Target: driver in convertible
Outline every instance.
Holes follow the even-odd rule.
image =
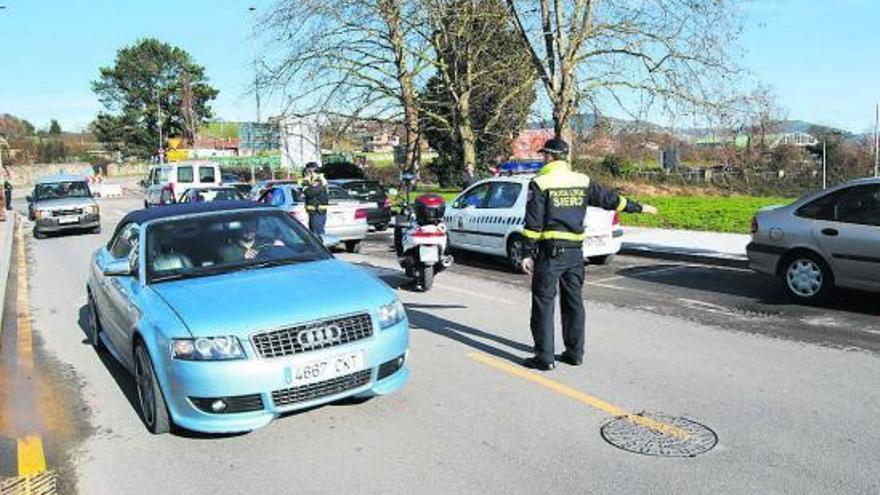
[[[239,238],[220,248],[220,256],[221,262],[228,263],[232,263],[255,259],[263,249],[273,246],[284,246],[283,242],[277,239],[273,242],[269,243],[260,243],[257,239],[257,222],[253,220],[247,220],[242,222],[241,232]]]

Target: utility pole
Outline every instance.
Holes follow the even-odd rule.
[[[255,89],[256,111],[256,122],[259,124],[261,120],[260,97],[260,83],[256,32],[257,21],[256,14],[256,7],[252,6],[247,9],[251,12],[252,30],[253,51],[254,61],[253,59],[254,68],[254,79]]]
[[[877,103],[876,107],[875,118],[875,127],[874,152],[875,156],[874,165],[874,178],[880,177],[880,103]]]
[[[826,150],[826,143],[827,142],[823,141],[823,156],[822,160],[823,166],[823,170],[822,175],[823,179],[823,190],[827,189],[827,173]]]
[[[159,133],[159,144],[158,148],[159,156],[159,164],[162,165],[164,164],[164,143],[162,129],[162,121],[161,106],[160,91],[157,85],[156,92],[157,114],[157,125]]]

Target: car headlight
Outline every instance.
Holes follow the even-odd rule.
[[[51,216],[51,212],[47,210],[36,210],[35,209],[34,214],[35,219],[40,219],[42,218]]]
[[[406,318],[406,313],[403,305],[399,299],[395,299],[393,302],[379,307],[379,312],[380,327],[383,329],[393,326],[402,321]]]
[[[192,339],[173,339],[171,349],[172,358],[182,360],[204,361],[225,360],[242,359],[246,357],[237,336],[222,336],[220,337],[204,337]]]
[[[89,205],[84,208],[84,212],[87,214],[96,214],[100,211],[98,205]]]

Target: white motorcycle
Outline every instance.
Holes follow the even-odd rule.
[[[428,291],[432,286],[435,274],[452,265],[453,259],[447,252],[447,228],[443,221],[445,210],[445,202],[442,197],[435,195],[424,195],[416,198],[411,209],[408,202],[397,217],[394,232],[394,242],[399,262],[417,290]]]

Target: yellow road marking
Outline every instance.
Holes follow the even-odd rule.
[[[16,300],[17,322],[17,356],[20,369],[29,377],[33,372],[33,344],[31,324],[29,309],[29,293],[27,264],[22,223],[18,221],[16,230],[17,252],[17,287]],[[31,476],[46,471],[46,464],[42,441],[40,435],[30,435],[17,439],[17,452],[19,476]]]
[[[17,325],[17,340],[18,362],[25,372],[30,373],[33,368],[33,349],[31,325],[29,310],[29,298],[28,276],[22,224],[19,220],[16,231],[17,251],[17,291],[16,295]]]
[[[634,414],[603,400],[580,391],[561,383],[507,362],[480,352],[470,352],[467,357],[507,373],[537,384],[612,416],[623,417],[634,423],[667,435],[679,438],[687,438],[690,434],[685,430],[669,424]]]
[[[42,442],[40,436],[28,436],[17,440],[17,447],[18,469],[19,476],[32,476],[46,471],[46,466]]]

